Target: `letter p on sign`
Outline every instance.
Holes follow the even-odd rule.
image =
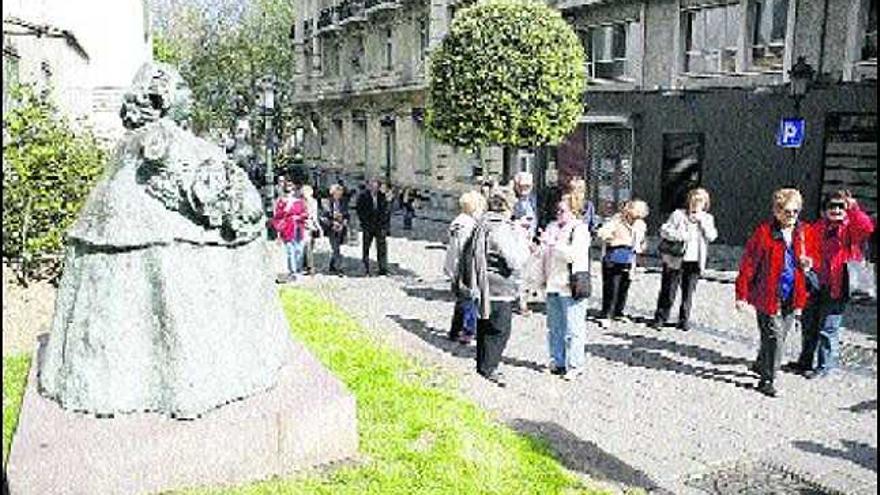
[[[805,120],[797,118],[785,118],[781,120],[779,128],[777,132],[777,145],[786,148],[797,148],[801,146],[804,140],[805,128]]]

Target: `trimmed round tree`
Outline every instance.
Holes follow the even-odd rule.
[[[433,137],[448,144],[470,149],[491,145],[527,147],[557,144],[573,130],[584,108],[582,98],[585,87],[584,52],[577,36],[557,11],[538,1],[530,0],[481,0],[457,14],[448,34],[431,58],[430,80],[426,116],[426,123]]]

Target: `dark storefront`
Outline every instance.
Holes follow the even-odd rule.
[[[710,191],[721,243],[743,244],[752,226],[769,214],[771,194],[777,187],[795,186],[805,195],[804,216],[810,220],[818,215],[821,194],[837,187],[849,187],[876,218],[876,172],[877,168],[876,83],[813,87],[801,103],[801,114],[806,120],[806,136],[802,147],[795,151],[777,146],[776,134],[781,118],[794,116],[794,104],[784,86],[758,89],[708,89],[697,91],[617,92],[588,92],[585,99],[589,110],[570,138],[555,150],[560,183],[572,175],[588,177],[591,197],[601,215],[609,215],[623,202],[634,197],[646,200],[651,208],[648,224],[654,234],[670,210],[680,205],[688,189],[699,184]]]

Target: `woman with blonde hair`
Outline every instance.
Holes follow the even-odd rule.
[[[755,307],[760,335],[760,347],[756,370],[760,377],[757,390],[767,396],[774,397],[778,394],[774,384],[776,373],[780,366],[787,334],[799,318],[807,302],[807,287],[803,267],[812,266],[812,256],[812,240],[808,230],[798,220],[802,205],[802,197],[798,189],[785,188],[776,191],[773,196],[772,209],[773,217],[759,224],[748,240],[741,258],[735,289],[737,310],[744,310],[747,305]]]
[[[581,195],[565,194],[556,205],[556,220],[549,225],[542,236],[543,256],[541,285],[546,292],[546,306],[548,333],[548,348],[551,359],[550,372],[570,380],[580,374],[583,368],[586,325],[587,294],[576,294],[572,286],[572,276],[576,273],[585,274],[589,279],[590,263],[589,253],[590,235],[588,227],[580,219],[583,203]]]
[[[306,227],[309,234],[304,246],[304,269],[307,274],[314,274],[315,270],[314,255],[316,239],[323,235],[320,223],[320,218],[318,208],[318,202],[314,195],[314,189],[309,185],[303,185],[301,189],[303,199],[306,203],[308,215],[306,222]]]
[[[610,317],[621,320],[625,319],[624,310],[631,281],[631,271],[636,267],[637,255],[644,251],[647,226],[644,220],[649,214],[649,208],[644,201],[636,199],[625,203],[617,214],[616,214],[597,231],[597,235],[605,244],[605,254],[602,261],[603,297],[600,318],[605,321]]]
[[[661,241],[660,248],[662,267],[661,285],[653,325],[658,330],[665,326],[679,286],[681,286],[681,300],[677,327],[684,332],[690,329],[689,321],[693,295],[701,272],[705,269],[709,244],[718,237],[713,216],[708,213],[710,202],[709,192],[702,188],[695,188],[688,192],[686,208],[675,210],[661,227],[660,232]]]
[[[460,213],[452,222],[449,227],[446,257],[444,265],[444,273],[452,280],[452,291],[456,298],[455,307],[448,338],[465,345],[470,344],[476,332],[476,319],[472,317],[476,308],[473,305],[475,296],[464,286],[459,273],[459,262],[461,258],[461,254],[471,239],[474,228],[479,217],[486,208],[484,197],[478,191],[470,191],[461,195],[459,199]],[[469,315],[465,320],[465,313]]]

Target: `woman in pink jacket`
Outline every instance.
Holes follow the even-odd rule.
[[[818,257],[815,269],[818,276],[819,288],[811,296],[804,317],[802,348],[799,360],[788,367],[808,378],[825,377],[838,366],[839,331],[848,299],[847,274],[846,262],[863,260],[862,245],[869,241],[875,226],[871,219],[860,207],[849,191],[842,190],[829,195],[823,203],[823,217],[811,225],[812,237]]]
[[[300,191],[292,182],[288,181],[285,184],[285,194],[277,200],[272,221],[273,227],[279,235],[284,244],[287,257],[288,281],[296,280],[296,275],[302,270],[304,251],[309,234],[307,227],[307,222],[309,215],[307,204]]]

